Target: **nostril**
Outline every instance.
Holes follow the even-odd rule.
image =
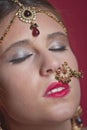
[[[52,69],[49,69],[45,72],[50,73],[54,72],[53,71]]]

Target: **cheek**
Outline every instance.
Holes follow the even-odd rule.
[[[73,103],[76,102],[76,104],[80,105],[79,104],[81,95],[80,87],[80,83],[78,79],[74,78],[73,77],[70,83],[72,93],[74,101],[73,99]]]
[[[2,76],[1,77],[2,82],[3,82],[2,86],[5,90],[6,92],[4,96],[3,95],[3,100],[4,106],[7,110],[10,115],[11,113],[11,116],[16,116],[14,117],[23,116],[27,115],[25,116],[27,116],[29,112],[30,115],[32,109],[35,108],[36,103],[35,102],[35,98],[37,98],[37,90],[35,84],[36,84],[36,80],[33,79],[34,75],[33,72],[31,76],[31,72],[28,72],[27,69],[23,69],[23,67],[22,66],[22,70],[16,68],[11,70],[12,69],[8,67],[6,68],[7,69],[3,68],[4,72],[1,73]],[[27,112],[28,110],[28,113],[25,113]],[[21,118],[23,117],[19,117]],[[24,114],[21,114],[22,113]]]
[[[24,94],[25,96],[27,92],[30,93],[32,92],[34,88],[33,75],[34,74],[30,75],[31,72],[28,72],[27,69],[20,69],[15,67],[14,69],[10,68],[4,69],[4,72],[2,72],[2,83],[3,83],[2,85],[4,88],[7,94],[11,95],[13,95],[11,96],[16,98],[22,96],[20,97],[24,97]]]
[[[74,70],[77,70],[78,72],[78,63],[76,58],[71,49],[69,47],[68,52],[67,50],[63,57],[65,59],[63,60],[67,62],[69,67]]]
[[[78,79],[74,78],[73,77],[70,83],[71,91],[71,95],[69,100],[70,102],[70,110],[69,110],[72,114],[73,112],[73,116],[75,112],[80,104],[81,94],[80,87],[80,83]],[[72,101],[72,102],[71,103],[71,101]]]

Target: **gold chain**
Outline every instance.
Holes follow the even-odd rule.
[[[4,33],[0,39],[0,45],[4,39],[9,31],[13,23],[15,18],[16,18],[16,15],[15,15],[10,22],[10,23],[6,29]]]

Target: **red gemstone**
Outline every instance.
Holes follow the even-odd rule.
[[[32,31],[32,35],[35,37],[39,35],[40,33],[40,31],[35,27],[33,27]]]

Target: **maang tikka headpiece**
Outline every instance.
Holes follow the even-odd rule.
[[[25,23],[30,24],[30,28],[32,31],[32,36],[36,37],[37,36],[41,33],[40,32],[38,28],[38,24],[36,23],[37,13],[44,13],[45,14],[56,21],[57,22],[62,26],[66,34],[67,34],[66,28],[65,27],[63,23],[61,22],[63,21],[61,21],[49,11],[45,9],[44,10],[40,8],[36,7],[28,6],[30,7],[24,6],[21,2],[20,4],[19,0],[10,0],[13,1],[15,3],[19,6],[19,8],[16,13],[16,14],[10,22],[10,23],[6,29],[4,33],[0,39],[0,45],[6,36],[13,23],[15,18],[16,18],[17,15],[19,19],[20,20]]]

